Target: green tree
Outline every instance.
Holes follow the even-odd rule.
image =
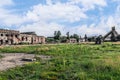
[[[79,42],[79,35],[78,34],[74,34],[70,36],[70,38],[74,38],[78,41],[76,42]]]
[[[74,37],[77,41],[78,43],[79,41],[79,35],[77,34],[73,34],[73,39]]]
[[[57,35],[58,40],[60,40],[61,32],[59,31],[58,30]]]
[[[61,32],[59,31],[55,31],[54,34],[54,39],[56,40],[60,40]]]
[[[57,34],[57,31],[54,31],[54,36],[58,35]]]
[[[68,31],[66,34],[67,35],[67,39],[70,39],[70,36]]]
[[[86,34],[85,33],[85,38],[84,36],[85,42],[88,41],[88,38]]]
[[[61,36],[60,39],[61,43],[63,43],[67,42],[67,37],[65,36]]]

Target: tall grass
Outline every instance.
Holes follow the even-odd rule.
[[[26,64],[25,66],[21,67],[17,67],[13,69],[6,71],[0,73],[0,79],[3,80],[44,80],[119,80],[120,78],[120,45],[113,45],[109,43],[106,44],[100,45],[90,45],[88,44],[84,45],[72,44],[54,45],[49,45],[33,46],[15,47],[9,47],[1,48],[0,51],[3,52],[17,52],[22,53],[20,52],[26,53],[39,54],[46,55],[50,55],[52,58],[49,60],[38,60],[38,62],[34,62],[30,64]]]

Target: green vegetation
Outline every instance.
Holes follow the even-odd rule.
[[[114,45],[110,43],[100,45],[86,44],[67,44],[49,45],[31,46],[22,46],[10,47],[6,47],[0,48],[0,52],[7,52],[11,53],[22,52],[28,53],[39,54],[50,55],[52,58],[49,60],[42,60],[40,59],[36,61],[38,62],[34,62],[30,64],[27,64],[22,67],[17,67],[13,69],[10,69],[6,71],[2,72],[0,72],[0,80],[119,80],[120,78],[120,45]]]

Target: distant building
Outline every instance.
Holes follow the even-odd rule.
[[[85,39],[84,38],[80,38],[79,40],[79,44],[81,42],[85,42]]]
[[[77,43],[77,40],[75,38],[71,38],[66,42],[71,43]]]
[[[15,44],[19,44],[23,43],[34,44],[45,43],[45,37],[43,36],[38,36],[34,33],[36,32],[25,32],[21,33],[18,31],[12,30],[0,29],[0,45],[4,45],[9,44],[7,45]]]

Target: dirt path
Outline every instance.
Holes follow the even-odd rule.
[[[20,66],[25,64],[27,64],[25,63],[29,61],[22,61],[23,57],[24,58],[34,59],[35,55],[33,54],[17,53],[3,53],[5,54],[0,54],[4,57],[0,59],[0,71],[6,70],[10,68],[15,68],[13,67]],[[40,57],[42,59],[47,59],[51,58],[48,56],[41,55],[37,56]]]

